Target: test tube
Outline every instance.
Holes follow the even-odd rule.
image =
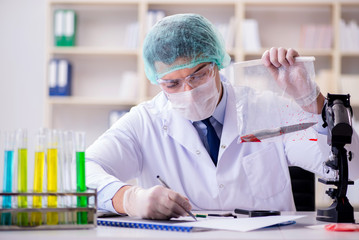
[[[73,172],[77,169],[73,169],[72,165],[74,162],[74,135],[73,131],[65,131],[64,134],[64,175],[65,173],[64,178],[65,181],[64,188],[66,192],[71,192],[75,190],[75,183],[71,182],[76,180],[72,176]],[[66,196],[65,203],[68,207],[73,207],[74,205],[75,200],[73,196]],[[71,212],[67,214],[67,219],[68,223],[73,224],[74,222],[75,217],[73,212]]]
[[[40,129],[39,133],[36,135],[35,144],[35,153],[34,172],[34,176],[33,189],[35,193],[41,193],[43,190],[44,169],[45,159],[45,141],[46,137],[43,129]],[[40,212],[33,212],[31,215],[31,224],[34,226],[41,225],[42,223],[42,213]],[[42,197],[40,196],[34,196],[33,199],[33,208],[41,208],[42,206]]]
[[[13,184],[13,180],[12,182],[13,176],[14,157],[15,141],[15,133],[13,132],[5,132],[4,136],[5,140],[4,149],[4,165],[3,186],[3,192],[6,193],[10,193],[12,192]],[[1,225],[11,225],[12,223],[11,218],[11,214],[12,213],[8,212],[6,213],[2,213],[1,216]],[[3,199],[2,208],[5,209],[11,208],[11,196],[3,196]]]
[[[50,130],[48,131],[47,146],[47,191],[50,193],[56,193],[57,191],[57,186],[58,164],[58,134],[56,130]],[[50,225],[57,225],[58,223],[58,212],[47,212],[46,217],[47,215],[47,224]],[[48,196],[48,200],[47,205],[48,208],[57,208],[57,196]]]
[[[64,152],[65,180],[65,189],[70,192],[74,190],[75,189],[75,185],[73,181],[75,181],[72,174],[72,166],[74,158],[75,149],[74,148],[74,132],[72,131],[65,131],[64,134]],[[68,205],[72,205],[72,201],[68,202]]]
[[[77,192],[85,192],[86,190],[85,175],[85,133],[83,132],[77,132],[75,133],[76,161],[76,166]],[[77,224],[87,224],[88,222],[88,216],[87,212],[77,212]],[[78,196],[77,199],[77,207],[87,207],[87,197],[85,196]]]
[[[18,192],[21,193],[26,193],[27,191],[27,130],[25,129],[19,129],[17,133],[18,156],[18,177],[17,175],[18,183],[17,181],[18,188]],[[19,212],[17,216],[17,221],[19,226],[28,226],[28,213],[26,212]],[[18,196],[18,208],[27,208],[28,204],[27,203],[27,197],[25,196]]]
[[[65,192],[65,165],[64,167],[65,161],[65,154],[64,149],[65,151],[64,139],[64,135],[63,131],[58,130],[57,132],[58,140],[58,145],[57,149],[58,162],[57,160],[58,166],[58,170],[57,175],[58,175],[57,179],[57,183],[58,189],[57,187],[57,192]],[[68,223],[67,212],[61,212],[58,212],[58,223],[60,224],[64,224]],[[61,196],[57,198],[57,206],[60,207],[64,207],[66,204],[66,197],[68,196]]]

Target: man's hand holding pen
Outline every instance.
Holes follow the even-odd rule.
[[[130,216],[151,219],[163,219],[176,218],[182,216],[186,216],[191,209],[191,205],[188,199],[180,194],[168,188],[163,186],[158,185],[148,189],[144,189],[140,187],[136,186],[132,186],[125,191],[123,199],[123,208],[125,212]]]
[[[170,188],[166,182],[159,177],[161,176],[157,176],[157,178],[162,185],[167,188],[170,189]],[[189,214],[196,222],[197,220],[193,213],[189,210],[185,209],[188,214]],[[188,200],[187,197],[186,199]]]

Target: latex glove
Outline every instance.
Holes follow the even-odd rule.
[[[148,189],[144,189],[137,186],[133,186],[124,192],[123,205],[124,210],[129,216],[145,218],[152,219],[168,219],[172,217],[176,218],[182,216],[186,216],[187,212],[184,210],[191,211],[191,206],[187,198],[172,190],[158,185]]]
[[[310,105],[316,100],[320,93],[319,87],[317,85],[314,80],[314,75],[313,76],[308,72],[303,63],[295,63],[295,57],[299,56],[298,52],[293,49],[277,48],[272,48],[266,51],[265,52],[262,57],[262,62],[269,70],[279,86],[282,89],[294,99],[301,107]],[[314,74],[314,68],[312,73]]]

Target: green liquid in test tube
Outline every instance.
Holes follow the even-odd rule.
[[[21,193],[26,193],[27,191],[27,131],[24,129],[19,129],[17,135],[18,139],[18,177],[17,175],[18,183],[18,192]],[[28,226],[28,213],[26,212],[20,212],[17,216],[17,222],[19,226]],[[18,199],[18,208],[27,208],[28,206],[27,201],[27,197],[25,196],[19,196]]]
[[[75,133],[76,149],[76,170],[77,188],[77,192],[86,192],[85,171],[85,133],[83,132],[77,132]],[[87,224],[88,222],[88,213],[86,212],[77,212],[77,223],[80,224]],[[81,208],[82,207],[86,208],[87,207],[88,207],[87,201],[87,197],[85,196],[78,196],[77,199],[77,207]]]
[[[51,192],[56,193],[57,191],[57,175],[58,169],[58,135],[56,130],[50,130],[48,136],[47,161],[47,190],[50,194]],[[57,225],[59,220],[58,213],[59,212],[47,212],[47,225]],[[48,196],[48,202],[47,207],[50,208],[57,208],[57,196]]]
[[[5,135],[4,167],[3,184],[3,192],[6,193],[10,193],[12,192],[13,166],[14,165],[13,160],[14,156],[15,140],[15,133],[13,132],[6,132]],[[1,213],[1,220],[0,225],[11,225],[12,223],[11,216],[11,212]],[[4,209],[10,209],[11,207],[11,196],[3,196],[3,200],[2,207]]]
[[[44,169],[45,159],[45,136],[41,129],[40,131],[36,136],[35,156],[34,171],[34,180],[33,189],[35,193],[41,193],[43,190]],[[40,212],[33,212],[31,215],[31,225],[33,226],[37,226],[42,224],[42,213]],[[42,197],[40,196],[34,196],[33,199],[33,208],[41,208],[42,206]]]

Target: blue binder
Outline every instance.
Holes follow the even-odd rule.
[[[58,72],[57,91],[57,95],[60,96],[70,96],[71,94],[71,69],[72,71],[71,65],[67,60],[63,60],[63,59],[58,61]]]
[[[49,94],[51,96],[56,96],[57,88],[57,83],[58,69],[57,64],[58,66],[58,60],[56,59],[51,59],[49,65],[49,74],[48,78]]]
[[[71,89],[72,69],[71,65],[67,60],[61,59],[51,59],[49,65],[49,95],[52,96],[70,96],[71,94]]]

